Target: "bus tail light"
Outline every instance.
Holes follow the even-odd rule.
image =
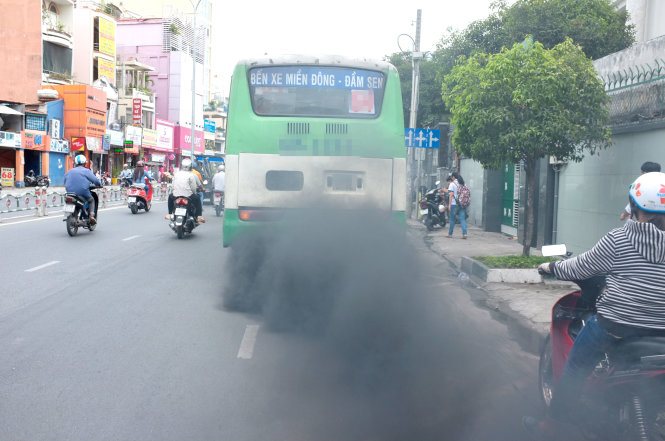
[[[280,219],[282,216],[282,212],[277,210],[268,210],[246,209],[239,209],[238,212],[239,219],[243,221],[272,221]]]

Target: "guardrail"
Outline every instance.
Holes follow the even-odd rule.
[[[33,190],[19,195],[11,194],[0,194],[0,214],[34,210],[37,217],[48,216],[47,208],[51,208],[65,206],[64,198],[65,194],[53,191],[49,193],[46,187],[38,187]],[[122,202],[126,201],[126,197],[127,189],[118,187],[104,187],[97,190],[101,207],[104,208],[114,202]],[[165,201],[172,190],[171,184],[163,184],[155,184],[153,187],[153,201],[158,200]],[[0,216],[0,222],[3,220]]]

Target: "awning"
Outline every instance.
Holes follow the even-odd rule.
[[[20,112],[13,109],[9,107],[4,105],[0,105],[0,114],[17,115],[22,115],[24,114]]]

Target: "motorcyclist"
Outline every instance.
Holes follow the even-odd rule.
[[[563,280],[584,280],[596,275],[606,275],[606,287],[596,303],[597,312],[586,324],[575,340],[562,374],[553,394],[548,416],[542,421],[529,416],[523,418],[523,426],[538,439],[555,439],[558,432],[558,422],[566,422],[575,411],[580,392],[586,380],[606,351],[623,338],[658,335],[665,336],[665,173],[651,172],[639,176],[629,189],[629,202],[633,218],[622,227],[609,232],[590,250],[572,259],[542,264],[539,268],[542,272],[550,273]]]
[[[150,172],[145,170],[143,161],[138,161],[134,170],[132,178],[132,182],[135,184],[144,184],[145,191],[148,193],[150,188],[150,182],[151,176]]]
[[[215,192],[220,192],[223,194],[225,190],[225,167],[223,164],[218,166],[218,171],[213,177],[213,187]]]
[[[80,154],[76,156],[74,161],[76,166],[65,174],[64,181],[66,192],[74,193],[88,201],[88,210],[90,222],[94,224],[96,220],[94,216],[95,210],[95,201],[90,190],[90,183],[98,187],[102,187],[100,180],[93,174],[91,170],[85,167],[87,160],[84,155]]]
[[[123,166],[123,170],[121,172],[119,176],[122,185],[123,184],[128,185],[129,181],[130,183],[132,178],[133,173],[131,169],[128,168],[129,166],[126,162]]]
[[[175,199],[178,197],[187,197],[191,203],[195,208],[195,214],[199,223],[206,221],[202,216],[202,210],[200,198],[197,194],[197,178],[192,172],[192,161],[188,158],[184,158],[181,163],[181,167],[179,171],[174,174],[172,185],[173,190],[168,199],[168,214],[164,217],[169,220],[174,211]]]

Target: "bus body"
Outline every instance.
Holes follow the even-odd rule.
[[[406,194],[406,166],[402,102],[398,72],[387,62],[348,59],[343,57],[286,56],[278,58],[252,59],[239,62],[234,69],[231,85],[227,126],[225,209],[223,223],[223,245],[230,246],[240,235],[251,234],[267,222],[275,221],[284,210],[303,208],[315,204],[343,209],[363,209],[372,208],[391,212],[399,222],[405,223]]]

